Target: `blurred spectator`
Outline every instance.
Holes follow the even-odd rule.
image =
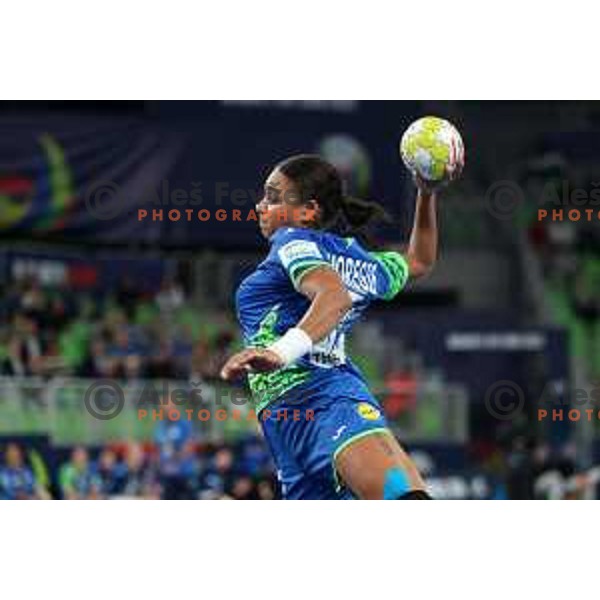
[[[416,373],[408,368],[398,368],[389,372],[384,379],[386,394],[383,402],[386,416],[393,420],[400,419],[404,414],[414,411],[416,407],[417,391],[418,383]]]
[[[191,324],[183,324],[177,331],[171,349],[171,353],[172,367],[178,377],[183,374],[188,375],[192,373],[192,357],[194,346],[194,334]]]
[[[0,327],[0,375],[9,375],[13,373],[10,358],[9,351],[9,347],[10,333],[7,327]]]
[[[107,378],[116,376],[117,372],[117,361],[114,357],[108,356],[106,349],[106,341],[100,337],[92,341],[87,355],[83,363],[80,371],[81,375],[88,377]]]
[[[160,497],[160,491],[154,470],[145,457],[143,450],[139,444],[132,443],[128,446],[126,456],[126,467],[125,482],[123,487],[120,491],[123,496],[150,499],[156,499]]]
[[[251,478],[245,474],[236,478],[234,481],[231,492],[231,497],[236,500],[249,500],[258,499],[255,487]]]
[[[264,478],[258,481],[257,488],[257,493],[258,499],[263,500],[275,500],[275,488],[274,484],[272,480],[268,478]]]
[[[40,485],[36,481],[32,470],[25,464],[21,449],[16,443],[11,443],[6,446],[4,463],[0,468],[0,499],[17,500],[48,499],[48,492]]]
[[[155,300],[160,310],[161,314],[168,316],[183,305],[185,301],[185,297],[182,287],[177,284],[177,282],[171,279],[165,279],[161,284],[161,288],[159,292],[156,296]]]
[[[163,499],[187,499],[193,497],[193,480],[198,474],[198,465],[193,450],[193,428],[191,422],[181,416],[180,409],[169,400],[162,405],[160,412],[163,418],[158,421],[155,433],[155,439],[159,452],[159,477]]]
[[[173,344],[167,332],[160,327],[158,337],[152,345],[153,349],[152,354],[148,359],[148,363],[147,376],[154,378],[162,378],[167,379],[176,377],[175,368],[173,362],[173,357],[174,351]]]
[[[91,467],[87,450],[82,447],[77,447],[72,450],[70,461],[63,465],[60,470],[59,477],[60,486],[63,498],[68,500],[81,499],[98,499],[102,497],[102,481],[98,475]]]
[[[533,499],[534,495],[534,488],[535,472],[531,454],[526,438],[522,436],[518,436],[513,439],[507,458],[508,473],[507,480],[507,490],[509,499]]]
[[[111,497],[121,493],[125,486],[127,477],[126,466],[118,461],[116,453],[110,448],[104,448],[101,452],[98,460],[98,464],[95,470],[99,480],[101,488],[101,493],[103,497]]]
[[[550,272],[551,277],[560,279],[567,282],[573,274],[577,264],[575,252],[575,248],[577,232],[576,224],[567,220],[561,221],[550,221],[547,225],[547,236],[548,248],[546,264]]]
[[[112,342],[107,349],[107,355],[115,360],[115,368],[118,376],[128,379],[133,379],[140,378],[143,373],[143,362],[142,355],[143,353],[141,345],[131,334],[132,333],[128,327],[121,327],[114,332]]]
[[[43,369],[42,350],[42,345],[38,333],[38,326],[35,321],[23,314],[17,314],[14,319],[13,324],[13,331],[9,341],[8,351],[11,374],[19,376],[28,376],[41,374]]]
[[[124,275],[118,284],[115,297],[118,305],[123,309],[128,319],[132,319],[134,315],[136,305],[141,298],[141,295],[139,291],[139,285],[137,285],[129,275]]]
[[[596,366],[594,360],[600,353],[599,343],[600,337],[599,325],[600,321],[600,258],[590,253],[585,253],[581,258],[575,279],[574,294],[573,302],[576,316],[582,323],[585,342],[585,352],[591,376],[598,374],[594,372]]]
[[[48,300],[38,281],[34,278],[25,284],[21,299],[20,306],[22,313],[26,315],[40,328],[46,324],[47,320],[47,316]]]
[[[212,463],[206,470],[203,477],[201,487],[204,492],[208,492],[216,496],[229,496],[233,497],[233,490],[236,479],[234,471],[234,456],[232,450],[226,447],[218,449],[213,458]]]

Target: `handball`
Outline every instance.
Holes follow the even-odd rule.
[[[417,120],[410,125],[403,135],[400,144],[400,154],[405,165],[414,176],[418,176],[429,183],[442,183],[458,175],[464,165],[464,148],[461,136],[457,129],[449,122],[437,117],[428,116]]]

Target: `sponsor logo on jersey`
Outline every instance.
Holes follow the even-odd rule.
[[[302,240],[296,240],[286,244],[279,249],[278,254],[284,267],[287,268],[291,262],[300,259],[324,259],[316,243],[312,241]]]
[[[362,402],[358,404],[357,409],[358,414],[365,420],[373,421],[379,419],[381,415],[380,411],[376,408],[370,404],[366,402]]]
[[[337,430],[333,436],[330,438],[334,441],[337,441],[345,430],[347,429],[347,425],[344,425],[337,429]]]

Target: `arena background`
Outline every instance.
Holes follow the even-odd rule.
[[[269,498],[279,496],[269,456],[251,418],[217,420],[216,408],[236,406],[247,417],[244,389],[224,388],[217,376],[224,359],[240,342],[233,312],[233,290],[267,248],[249,214],[269,168],[284,156],[300,152],[321,152],[344,172],[354,194],[382,201],[397,222],[376,232],[378,243],[408,239],[415,190],[397,154],[401,132],[415,119],[428,113],[450,119],[464,135],[467,165],[462,180],[447,191],[440,204],[441,252],[434,275],[387,304],[376,306],[352,335],[352,356],[365,371],[397,433],[421,467],[436,498],[595,498],[598,478],[597,407],[591,412],[599,374],[598,329],[600,286],[598,211],[594,193],[598,174],[600,107],[599,103],[517,102],[216,101],[212,102],[12,102],[0,104],[0,281],[2,286],[0,344],[0,497],[60,497]],[[174,389],[201,403],[212,415],[205,422],[151,418]],[[107,381],[123,392],[124,406],[115,414],[115,390],[106,387]],[[151,417],[139,418],[141,402]],[[552,217],[540,220],[540,208]]]

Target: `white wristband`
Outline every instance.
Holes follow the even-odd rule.
[[[267,349],[275,353],[283,359],[285,367],[294,362],[302,356],[312,350],[313,342],[307,333],[300,328],[289,328],[286,333],[279,339],[268,347]]]

